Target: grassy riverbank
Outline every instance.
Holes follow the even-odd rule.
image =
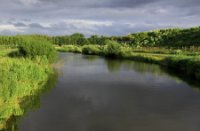
[[[57,50],[60,51],[80,53],[91,55],[99,55],[107,57],[122,59],[127,59],[145,62],[154,63],[158,64],[164,67],[166,67],[184,75],[190,77],[195,80],[200,80],[200,27],[193,27],[195,28],[181,29],[177,28],[171,29],[165,29],[157,30],[146,32],[133,33],[125,36],[110,36],[112,37],[98,36],[94,35],[89,38],[85,38],[82,34],[75,34],[68,36],[61,36],[52,38],[53,43],[57,46]]]
[[[25,40],[26,44],[16,47],[9,46],[5,45],[6,46],[0,46],[0,103],[0,130],[13,130],[12,124],[12,119],[23,115],[27,110],[27,106],[31,106],[28,101],[36,96],[45,88],[48,88],[44,85],[46,85],[49,78],[54,73],[53,69],[50,63],[54,60],[51,58],[55,57],[55,52],[52,46],[45,45],[46,48],[40,49],[40,52],[36,51],[30,55],[29,50],[33,51],[38,48],[33,45],[38,45],[35,43],[42,43],[38,40],[29,42]],[[43,51],[47,50],[48,52],[47,54]],[[10,54],[14,54],[11,58]]]
[[[0,111],[0,130],[10,130],[10,123],[14,117],[21,116],[26,112],[26,108],[29,104],[28,100],[34,98],[34,96],[38,96],[38,92],[44,89],[47,82],[53,71],[51,64],[56,58],[56,51],[54,47],[56,47],[57,51],[66,52],[80,53],[88,55],[97,55],[117,59],[125,59],[145,62],[158,64],[169,69],[189,77],[194,80],[200,80],[200,27],[185,29],[171,29],[161,30],[131,34],[127,36],[114,36],[110,37],[94,35],[87,39],[83,34],[77,33],[67,36],[56,36],[34,35],[1,36],[0,37]]]
[[[149,48],[151,47],[145,48],[132,48],[128,46],[122,46],[116,42],[110,41],[108,41],[106,45],[101,46],[97,45],[88,45],[80,46],[74,45],[58,46],[55,48],[59,51],[63,52],[67,52],[80,53],[90,55],[99,55],[101,56],[114,58],[121,59],[126,59],[144,62],[159,64],[160,65],[168,68],[180,73],[184,74],[189,77],[196,80],[200,80],[200,52],[195,47],[196,51],[191,51],[191,48],[184,48],[184,50],[178,49],[154,48],[156,47]]]

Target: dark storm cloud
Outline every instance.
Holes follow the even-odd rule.
[[[14,26],[19,27],[26,27],[27,25],[21,22],[16,22],[18,23],[14,23]]]
[[[30,28],[46,28],[44,27],[38,23],[32,23],[28,25]]]
[[[200,6],[200,1],[198,0],[170,0],[168,3],[167,1],[164,3],[173,5],[175,6],[184,7],[186,8],[192,6]]]
[[[112,1],[108,1],[108,3],[105,3],[105,6],[116,7],[135,7],[148,4],[148,3],[152,3],[157,1],[159,0],[110,0]]]
[[[200,0],[132,0],[1,0],[0,9],[0,34],[27,33],[43,33],[53,35],[57,35],[70,34],[76,32],[81,32],[87,35],[95,34],[108,35],[123,35],[134,32],[151,30],[154,29],[172,27],[181,27],[185,28],[200,25]]]
[[[62,4],[64,6],[86,7],[135,7],[148,4],[151,3],[155,3],[157,2],[162,3],[167,5],[178,6],[199,6],[200,2],[199,0],[37,0],[42,3],[45,4],[49,3],[57,5]]]
[[[43,3],[48,3],[61,4],[65,6],[72,6],[81,7],[79,6],[84,7],[133,7],[141,5],[143,5],[157,1],[160,1],[158,0],[38,0]]]

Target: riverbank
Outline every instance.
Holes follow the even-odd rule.
[[[159,66],[155,64],[149,64],[141,62],[137,62],[128,60],[123,60],[107,59],[103,57],[85,55],[70,53],[59,53],[59,60],[56,64],[56,70],[59,72],[56,87],[49,94],[42,98],[42,106],[36,111],[32,111],[24,117],[19,126],[20,131],[27,131],[32,130],[37,131],[74,130],[78,131],[83,129],[87,131],[91,129],[95,131],[102,130],[120,131],[122,130],[129,131],[141,129],[146,130],[150,129],[155,130],[165,130],[166,128],[172,131],[177,131],[177,129],[190,129],[193,127],[199,131],[198,119],[200,115],[200,98],[199,85],[190,84],[186,81],[181,79],[175,75],[170,74]],[[166,120],[172,122],[173,124],[166,123]],[[143,125],[148,125],[145,129]],[[157,125],[161,125],[159,129]],[[48,124],[50,123],[57,123],[55,124]],[[155,125],[156,122],[160,122]]]
[[[12,129],[16,127],[14,125],[9,123],[13,123],[13,119],[15,119],[18,117],[22,116],[26,113],[28,109],[27,107],[32,107],[31,103],[29,101],[34,99],[35,97],[39,95],[41,91],[48,87],[46,85],[51,76],[55,73],[49,61],[46,57],[38,56],[33,58],[27,57],[9,57],[9,55],[19,50],[16,48],[12,48],[9,46],[1,46],[0,59],[0,108],[0,130],[14,130]]]
[[[117,45],[116,46],[111,44],[112,45],[106,45],[102,46],[96,45],[89,45],[81,46],[73,45],[69,45],[58,47],[59,46],[56,47],[57,51],[63,52],[67,52],[80,53],[90,55],[97,55],[101,56],[114,58],[119,59],[125,59],[150,63],[154,63],[166,67],[179,73],[181,73],[195,80],[200,80],[200,57],[199,52],[186,51],[178,50],[169,50],[165,49],[164,51],[168,53],[158,52],[158,50],[153,52],[153,51],[148,52],[144,50],[139,51],[135,49],[128,47],[124,47]],[[158,49],[161,50],[162,52],[162,49]]]

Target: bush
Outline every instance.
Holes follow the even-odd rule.
[[[191,57],[193,58],[189,57],[180,56],[178,57],[169,57],[165,58],[162,62],[162,66],[163,65],[170,67],[171,69],[175,69],[177,71],[187,75],[197,80],[200,80],[200,68],[199,70],[200,64],[200,57]]]
[[[53,47],[49,41],[42,39],[36,39],[38,40],[31,38],[28,38],[24,39],[24,44],[20,45],[19,48],[19,52],[22,56],[31,58],[32,59],[33,59],[38,56],[42,56],[47,58],[50,61],[48,62],[53,62],[55,60],[56,56],[56,51],[54,47]]]
[[[107,40],[106,43],[106,45],[104,51],[106,56],[111,57],[117,57],[121,56],[122,50],[121,45],[118,43],[114,41]]]
[[[84,47],[83,45],[82,52],[83,54],[92,55],[96,55],[100,53],[100,50],[97,46],[93,45],[85,45]]]
[[[182,54],[182,50],[178,49],[178,50],[173,51],[173,54]]]
[[[80,47],[75,45],[65,45],[63,48],[63,52],[70,52],[77,53],[81,53],[82,51]],[[62,47],[61,50],[59,51],[62,51]]]

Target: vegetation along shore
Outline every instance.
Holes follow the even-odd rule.
[[[51,64],[56,57],[56,52],[54,48],[51,43],[43,39],[35,39],[30,36],[20,36],[21,40],[18,45],[1,44],[0,49],[0,108],[0,130],[10,131],[12,130],[16,130],[15,124],[12,119],[21,116],[26,112],[28,106],[29,108],[32,104],[30,103],[44,90],[50,87],[45,85],[49,84],[48,80],[54,75],[53,67],[52,69]],[[2,41],[2,36],[1,39]]]
[[[196,28],[184,29],[165,29],[146,32],[137,33],[126,36],[122,36],[116,37],[117,36],[110,37],[96,36],[92,36],[89,38],[84,38],[84,36],[80,34],[74,34],[70,36],[63,36],[53,37],[52,40],[55,45],[58,51],[79,53],[91,55],[99,55],[107,57],[122,59],[126,59],[145,62],[158,64],[162,66],[166,67],[191,78],[191,79],[200,80],[200,27],[194,27]]]
[[[79,53],[90,55],[98,55],[111,58],[120,59],[126,59],[145,62],[154,63],[172,69],[196,80],[200,80],[200,27],[194,27],[196,28],[184,29],[166,29],[130,34],[126,36],[100,36],[94,35],[88,38],[82,34],[76,33],[69,36],[57,36],[33,35],[0,36],[0,110],[0,130],[4,130],[12,128],[9,123],[14,116],[22,116],[26,111],[25,107],[28,103],[28,99],[34,98],[38,95],[40,91],[45,89],[49,78],[54,72],[51,65],[55,60],[57,56],[57,51]]]

